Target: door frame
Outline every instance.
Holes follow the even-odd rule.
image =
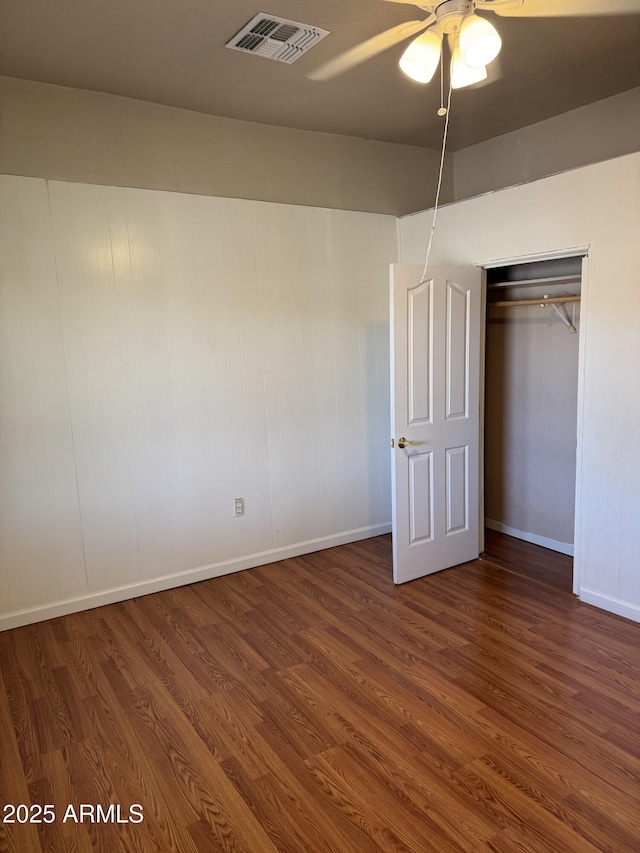
[[[588,256],[590,245],[561,248],[540,254],[488,259],[474,262],[473,266],[483,268],[483,277],[481,295],[481,309],[483,320],[480,337],[480,419],[479,487],[478,504],[480,516],[479,521],[479,540],[480,554],[484,549],[484,467],[485,393],[486,338],[486,304],[487,294],[486,271],[494,267],[580,256],[582,258],[581,281],[580,322],[578,350],[577,408],[576,462],[574,526],[573,586],[574,595],[579,596],[582,565],[582,525],[583,463],[584,392],[586,352],[586,335],[584,330],[587,325],[588,305]]]

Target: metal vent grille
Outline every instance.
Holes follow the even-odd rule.
[[[250,21],[225,45],[229,48],[239,50],[289,64],[295,61],[329,33],[329,31],[260,12]]]

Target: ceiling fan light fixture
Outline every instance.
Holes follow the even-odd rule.
[[[485,66],[497,56],[501,48],[501,39],[497,31],[490,22],[474,14],[465,16],[460,29],[459,40],[460,49],[466,65],[472,68]]]
[[[451,63],[451,85],[453,89],[458,89],[481,81],[487,78],[487,74],[486,67],[471,67],[467,65],[462,55],[460,47],[456,46],[453,51]]]
[[[411,42],[403,54],[399,62],[400,69],[408,76],[419,83],[428,83],[432,78],[439,64],[441,52],[442,35],[434,30],[428,30]]]

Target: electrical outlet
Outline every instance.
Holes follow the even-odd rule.
[[[235,498],[234,501],[234,513],[236,517],[240,516],[244,516],[245,512],[245,502],[244,498]]]

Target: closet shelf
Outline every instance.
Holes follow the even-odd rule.
[[[563,284],[571,282],[581,282],[581,274],[570,275],[532,279],[528,279],[520,281],[512,280],[513,281],[495,282],[487,285],[488,290],[513,287],[522,287],[548,284],[552,285],[559,284]]]

